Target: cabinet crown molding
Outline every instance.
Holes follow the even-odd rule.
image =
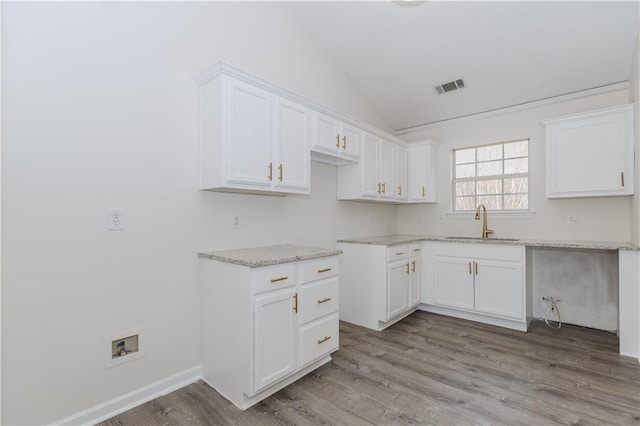
[[[195,82],[199,87],[203,87],[212,80],[221,75],[229,76],[267,91],[281,97],[301,104],[315,111],[329,116],[352,125],[377,136],[392,140],[396,143],[406,144],[407,142],[396,137],[398,136],[386,132],[369,124],[353,118],[335,109],[318,102],[308,97],[290,90],[280,85],[249,72],[227,62],[221,60],[194,77]]]
[[[617,113],[623,113],[629,111],[634,111],[635,106],[633,103],[627,104],[610,107],[578,113],[569,114],[557,117],[541,120],[541,124],[545,126],[583,119],[595,118],[601,116],[605,116]]]

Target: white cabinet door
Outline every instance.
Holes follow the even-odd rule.
[[[269,178],[269,166],[272,162],[272,137],[271,96],[268,92],[237,80],[230,79],[228,88],[229,92],[228,136],[226,141],[227,163],[227,172],[226,179],[228,183],[250,184],[256,186],[270,186],[271,182]]]
[[[288,289],[283,291],[266,293],[265,295],[254,297],[254,382],[253,391],[256,392],[264,388],[295,371],[297,367],[296,352],[296,315],[294,311],[294,301],[295,289]]]
[[[547,129],[547,198],[587,197],[622,195],[631,195],[634,191],[634,169],[633,160],[634,154],[633,131],[633,105],[611,108],[543,122]]]
[[[320,113],[315,113],[314,134],[312,147],[317,150],[336,154],[341,148],[340,131],[340,122],[336,119]]]
[[[434,256],[434,303],[443,306],[472,310],[474,309],[474,286],[472,272],[472,261],[465,258],[461,258],[442,256]]]
[[[408,175],[408,152],[407,148],[400,146],[395,146],[395,190],[394,199],[401,201],[406,201],[408,197],[407,179]]]
[[[310,190],[310,163],[309,130],[310,120],[308,108],[294,102],[277,97],[275,110],[276,117],[275,141],[276,141],[274,157],[275,159],[273,167],[278,169],[274,173],[273,179],[275,187],[303,190]]]
[[[523,280],[523,272],[521,263],[486,260],[477,260],[474,267],[475,281],[475,309],[480,312],[518,319],[524,319]]]
[[[360,164],[362,179],[362,196],[367,197],[378,198],[380,194],[381,190],[380,180],[378,178],[378,167],[380,155],[380,149],[379,138],[371,134],[365,133],[363,138],[362,153]]]
[[[409,150],[409,202],[423,202],[426,198],[426,184],[427,162],[427,158],[426,147],[422,146],[418,147],[410,147]]]
[[[409,188],[408,203],[418,203],[437,202],[436,183],[437,169],[436,171],[437,160],[436,156],[437,152],[437,146],[432,140],[431,142],[415,143],[410,145],[409,150],[408,184]]]
[[[420,291],[421,287],[422,271],[422,263],[420,253],[420,247],[416,248],[410,248],[411,252],[411,256],[409,259],[410,269],[409,300],[408,305],[411,307],[418,305],[421,299],[421,295]]]
[[[380,198],[387,199],[395,199],[395,145],[387,140],[380,140],[379,161],[379,170],[378,177],[381,184],[381,189]]]
[[[410,265],[405,261],[389,264],[387,276],[387,316],[384,320],[388,320],[399,314],[403,313],[408,307],[408,294],[407,288],[410,269]]]
[[[340,138],[341,150],[342,148],[341,154],[347,157],[350,157],[356,160],[359,158],[360,152],[360,148],[362,131],[356,127],[350,125],[343,122],[341,126]]]

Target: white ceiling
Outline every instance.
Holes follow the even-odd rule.
[[[315,1],[311,2],[293,2],[288,4],[317,41],[327,50],[394,129],[398,130],[626,81],[630,74],[639,18],[638,2],[451,2],[429,1],[414,7],[401,7],[389,1],[339,2]],[[468,87],[438,96],[432,87],[463,77]]]

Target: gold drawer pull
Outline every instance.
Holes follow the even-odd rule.
[[[346,150],[347,148],[347,137],[345,136],[344,135],[342,139],[343,141],[343,149]]]
[[[406,253],[402,252],[396,252],[396,255],[400,256],[398,255],[403,255]]]
[[[412,261],[411,263],[412,267],[412,272],[416,272],[416,261]]]
[[[273,178],[273,165],[270,161],[268,168],[269,171],[268,178],[271,182]]]
[[[317,300],[317,303],[320,304],[325,303],[332,300],[330,297],[325,297],[327,298]]]
[[[296,292],[293,297],[294,299],[294,305],[293,309],[295,313],[298,313],[298,295]]]
[[[331,340],[331,336],[325,336],[325,337],[317,341],[318,344],[321,344],[329,340],[330,338]]]
[[[286,280],[289,278],[287,276],[283,276],[281,277],[275,278],[271,278],[270,282],[273,283]]]
[[[621,172],[621,186],[624,187],[625,185],[625,183],[624,172]]]
[[[316,272],[321,273],[327,272],[332,270],[332,268],[322,268],[324,269],[320,269]]]
[[[469,275],[470,274],[471,276],[472,272],[472,266],[470,261],[468,264]]]
[[[415,249],[412,251],[417,252],[422,250],[419,248]]]
[[[336,136],[336,147],[340,148],[338,147],[340,147],[340,136],[338,133]]]

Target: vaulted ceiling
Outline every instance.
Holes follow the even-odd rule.
[[[293,11],[308,29],[316,41],[325,48],[394,129],[399,130],[627,81],[630,76],[640,14],[637,1],[621,2],[455,2],[427,1],[413,7],[402,7],[391,1],[360,1],[352,2],[289,2]],[[465,80],[465,88],[440,95],[434,90],[434,86],[461,78]]]

